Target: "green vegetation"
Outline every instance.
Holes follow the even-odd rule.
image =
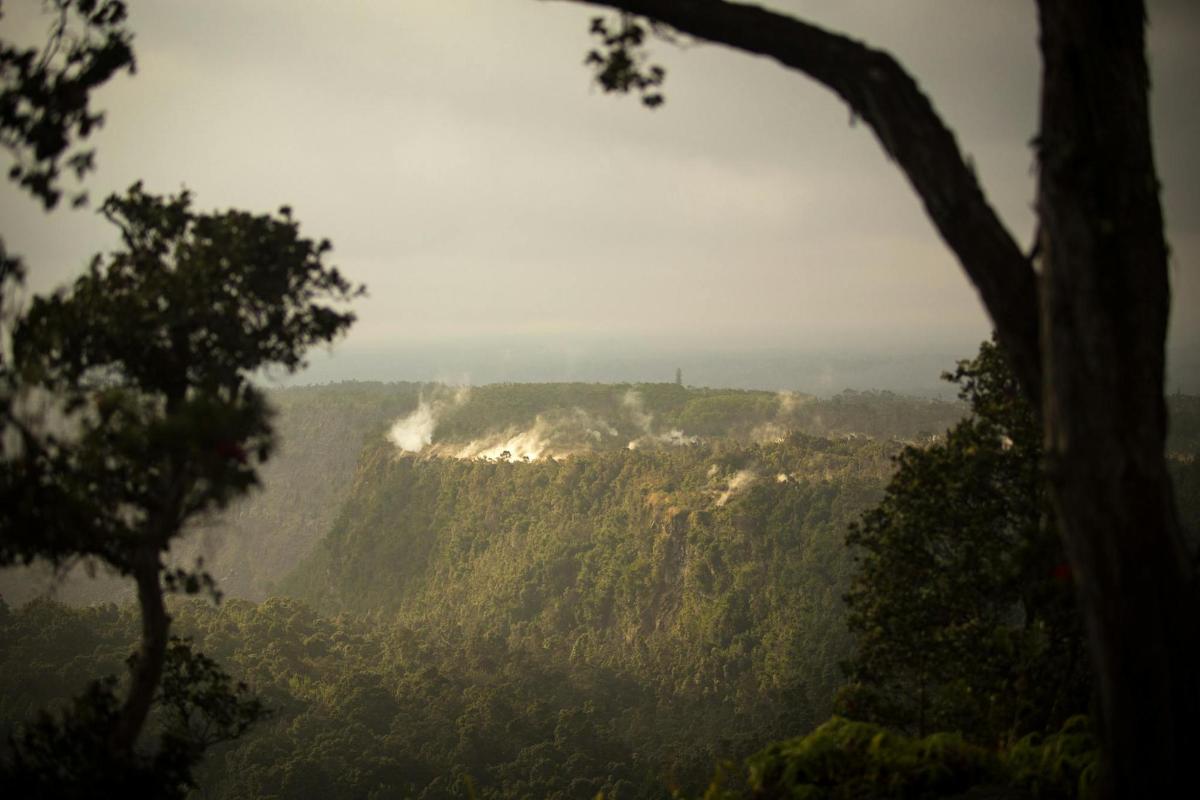
[[[756,798],[804,798],[808,800],[852,800],[859,797],[886,800],[914,800],[941,797],[1056,800],[1089,796],[1096,778],[1098,752],[1089,721],[1084,716],[1067,719],[1062,728],[1043,738],[1032,734],[999,752],[972,744],[956,733],[937,733],[921,738],[906,736],[879,725],[833,717],[810,734],[773,744],[747,760],[741,773],[727,767],[709,787],[704,800],[732,800],[750,793]]]
[[[54,18],[46,44],[34,48],[0,38],[0,146],[13,158],[7,177],[38,200],[47,211],[55,207],[63,195],[61,180],[64,168],[80,180],[95,167],[95,151],[77,147],[104,123],[104,114],[91,108],[92,93],[121,71],[134,72],[133,34],[128,25],[126,3],[122,0],[48,0],[42,10]],[[86,192],[74,192],[70,202],[77,207],[86,201]],[[0,261],[4,258],[0,240]]]
[[[194,520],[218,512],[258,483],[257,465],[267,460],[274,444],[270,410],[248,376],[264,367],[298,368],[308,347],[334,339],[354,318],[326,303],[348,300],[359,292],[323,261],[330,244],[303,239],[286,209],[274,217],[238,212],[194,214],[187,192],[166,199],[147,194],[137,184],[124,195],[109,197],[101,211],[121,232],[123,247],[98,258],[71,287],[38,299],[12,317],[11,360],[0,364],[0,564],[27,564],[39,558],[57,567],[87,557],[135,583],[141,623],[138,651],[128,659],[130,681],[118,691],[115,677],[92,682],[70,707],[40,718],[14,736],[0,766],[5,783],[20,795],[73,796],[89,786],[103,794],[180,796],[192,785],[191,770],[208,747],[243,732],[263,711],[209,659],[171,636],[164,593],[219,593],[203,567],[168,567],[161,558]],[[170,717],[152,746],[143,741],[142,732],[155,705]]]
[[[849,393],[828,399],[657,385],[487,385],[465,395],[434,385],[347,384],[275,391],[281,454],[264,468],[265,490],[230,508],[227,524],[202,530],[217,564],[239,566],[269,600],[171,601],[172,630],[244,682],[271,713],[236,740],[214,744],[194,775],[205,797],[616,797],[700,796],[925,797],[989,785],[994,797],[1071,797],[1094,776],[1095,743],[1074,702],[1011,725],[1007,713],[1041,699],[1028,677],[1056,662],[1005,661],[1006,647],[1052,658],[1054,619],[1016,616],[1023,553],[1037,554],[1030,575],[1050,564],[1048,591],[1066,590],[1052,572],[1055,555],[1021,544],[1024,531],[1041,543],[1037,492],[1019,416],[984,417],[998,387],[967,366],[973,417],[959,422],[966,405],[920,401],[881,393]],[[843,595],[861,596],[869,569],[844,545],[849,524],[881,534],[903,501],[903,491],[937,475],[955,479],[930,496],[929,515],[956,491],[1003,490],[992,502],[970,501],[983,515],[1007,496],[1012,535],[974,561],[939,585],[945,571],[915,577],[875,608],[926,617],[926,626],[890,627],[919,643],[941,625],[941,674],[930,685],[924,737],[913,715],[910,666],[893,653],[883,681],[870,684],[862,664],[878,664],[880,641],[850,635]],[[126,604],[72,608],[40,599],[16,609],[0,605],[0,737],[20,732],[40,707],[63,710],[95,675],[118,674],[138,634],[138,614]],[[471,440],[503,440],[537,425],[549,439],[582,447],[567,458],[448,457]],[[404,454],[385,438],[394,422],[410,418],[423,402],[439,408],[427,450]],[[948,553],[970,519],[914,517],[906,536],[947,537]],[[982,610],[965,626],[920,611],[917,595]],[[830,717],[845,682],[843,662],[854,679],[837,703],[874,691],[852,721]],[[1195,462],[1177,459],[1181,504],[1194,503]],[[149,732],[166,731],[172,720],[160,702],[146,724]],[[315,531],[309,545],[289,535],[301,523]],[[968,703],[957,690],[986,689]],[[946,437],[927,435],[958,422]]]
[[[1042,64],[1039,128],[1036,133],[1036,242],[1027,253],[996,214],[970,161],[914,75],[892,55],[856,37],[750,3],[647,0],[576,0],[613,12],[592,19],[591,32],[601,40],[585,60],[605,92],[638,93],[651,108],[662,103],[663,68],[648,62],[647,42],[680,34],[775,62],[824,86],[847,104],[852,119],[861,119],[919,197],[930,220],[976,288],[1027,402],[1040,413],[1049,495],[1075,578],[1096,679],[1099,737],[1104,752],[1103,795],[1111,797],[1165,797],[1194,782],[1191,755],[1200,750],[1200,636],[1197,562],[1186,541],[1164,444],[1169,425],[1165,408],[1166,346],[1172,299],[1171,267],[1150,125],[1150,81],[1146,3],[1037,3],[1037,42]]]
[[[882,503],[853,526],[847,542],[856,549],[857,569],[847,600],[850,607],[849,625],[858,642],[839,705],[852,717],[878,722],[922,737],[933,730],[956,731],[983,745],[999,745],[1033,732],[1046,732],[1088,709],[1092,689],[1089,664],[1069,566],[1048,505],[1043,477],[1040,430],[997,346],[986,342],[975,360],[961,363],[953,376],[973,413],[950,430],[943,442],[903,451]]]
[[[655,433],[680,433],[748,442],[778,440],[792,430],[820,437],[868,436],[922,442],[962,417],[963,404],[902,397],[890,393],[846,392],[825,400],[796,394],[677,387],[673,384],[503,384],[474,388],[455,403],[456,390],[428,383],[351,383],[269,390],[265,393],[276,414],[273,421],[278,445],[270,461],[260,467],[262,488],[233,503],[218,519],[197,521],[192,535],[172,547],[173,562],[190,568],[200,556],[226,596],[262,601],[276,592],[276,584],[308,556],[331,527],[353,483],[356,464],[365,447],[382,440],[391,423],[414,412],[420,400],[444,402],[445,411],[433,433],[433,444],[451,446],[531,429],[539,418],[564,422],[561,436],[588,450],[624,451],[630,442],[646,435],[646,422]],[[61,581],[43,565],[29,569],[0,571],[0,594],[16,605],[46,593],[72,605],[131,599],[130,586],[100,569],[92,579],[83,565],[74,569],[69,580]],[[579,429],[580,414],[604,435],[596,438]]]
[[[1197,737],[1195,561],[1177,523],[1175,498],[1194,537],[1197,490],[1195,399],[1177,397],[1164,465],[1163,345],[1168,309],[1167,255],[1148,136],[1142,8],[1041,14],[1047,98],[1039,141],[1039,252],[1025,255],[994,217],[951,137],[902,67],[861,44],[761,9],[732,4],[619,3],[620,23],[592,20],[602,45],[586,57],[602,87],[661,105],[662,68],[642,65],[643,12],[680,30],[773,57],[830,85],[872,128],[927,201],[925,208],[980,290],[1029,399],[1043,407],[1043,455],[1036,428],[990,349],[958,372],[974,415],[936,443],[944,409],[887,396],[847,394],[824,404],[802,396],[686,389],[675,384],[631,387],[492,387],[476,402],[369,388],[347,423],[297,425],[292,474],[217,537],[214,561],[238,592],[262,596],[277,586],[299,598],[209,605],[167,601],[165,593],[220,595],[192,549],[169,547],[254,487],[275,442],[268,401],[249,376],[267,366],[300,367],[305,350],[342,332],[352,317],[321,303],[352,298],[355,289],[322,261],[330,246],[300,238],[290,215],[192,214],[187,194],[161,199],[134,188],[103,206],[123,242],[67,289],[19,309],[5,302],[25,271],[0,245],[0,320],[13,335],[0,348],[0,564],[98,565],[136,582],[138,607],[71,609],[42,601],[0,611],[5,643],[1,783],[16,796],[180,796],[194,787],[200,756],[211,750],[198,791],[226,796],[655,796],[698,788],[707,764],[759,751],[708,787],[710,797],[1077,797],[1099,780],[1103,793],[1160,795],[1183,784]],[[60,200],[62,170],[85,176],[94,154],[74,147],[102,122],[88,95],[134,62],[123,1],[53,0],[51,37],[43,49],[0,44],[0,143],[15,158],[8,177],[50,209]],[[851,650],[840,599],[846,588],[854,643],[842,707],[890,726],[835,717],[803,737],[762,745],[825,718],[839,680],[833,665]],[[1092,635],[1095,684],[1082,666],[1080,626],[1066,585],[1075,580]],[[1092,722],[1079,715],[1094,684],[1106,769],[1100,771]],[[1045,460],[1061,532],[1045,523]],[[275,709],[272,723],[243,736],[267,712],[250,685]],[[840,531],[882,498],[852,531],[847,552]],[[239,677],[228,676],[196,643],[223,657]],[[1080,42],[1101,43],[1106,57],[1090,58]],[[1097,117],[1113,130],[1091,136]]]
[[[961,404],[906,397],[887,392],[858,392],[849,390],[828,399],[797,393],[683,387],[675,383],[613,385],[576,383],[572,384],[496,384],[473,390],[467,401],[448,410],[438,429],[438,437],[462,442],[507,428],[526,429],[535,423],[537,416],[553,410],[579,410],[610,423],[620,434],[611,443],[623,448],[628,440],[645,433],[646,414],[657,431],[679,430],[686,435],[750,440],[781,437],[789,430],[816,436],[860,435],[905,440],[922,438],[945,429],[965,412]]]
[[[165,594],[221,594],[199,560],[193,568],[170,566],[162,558],[196,521],[225,509],[259,483],[257,469],[275,447],[271,411],[250,376],[273,367],[295,372],[312,345],[328,343],[345,331],[355,317],[336,306],[363,293],[326,262],[331,244],[302,237],[286,206],[273,216],[236,211],[196,213],[186,190],[171,198],[149,194],[136,182],[125,194],[109,196],[99,211],[120,233],[120,246],[96,257],[71,285],[25,303],[15,296],[24,282],[25,266],[0,244],[0,566],[27,565],[40,559],[58,570],[85,559],[135,584],[140,635],[123,683],[112,675],[91,679],[72,699],[57,698],[11,731],[0,754],[0,784],[18,797],[182,797],[195,786],[193,771],[210,747],[236,739],[265,714],[263,705],[188,641],[172,635]],[[59,202],[63,167],[81,178],[94,167],[92,151],[76,148],[104,119],[90,107],[91,94],[119,71],[135,66],[125,4],[119,0],[55,0],[42,5],[51,25],[45,47],[27,47],[0,40],[0,144],[14,158],[7,175],[51,211]]]

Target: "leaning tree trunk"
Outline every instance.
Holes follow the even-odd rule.
[[[142,637],[139,651],[132,661],[129,693],[119,713],[110,736],[110,747],[117,758],[128,758],[133,754],[135,745],[144,726],[161,680],[167,648],[170,618],[166,611],[160,580],[160,563],[158,546],[153,542],[138,549],[132,566],[142,618]]]
[[[935,226],[977,288],[1024,390],[1043,414],[1051,492],[1073,567],[1099,685],[1107,796],[1166,797],[1192,782],[1189,760],[1200,754],[1200,628],[1195,571],[1183,545],[1164,457],[1166,414],[1164,399],[1165,341],[1169,304],[1167,257],[1149,124],[1142,0],[1038,0],[1044,67],[1038,208],[1043,270],[1039,278],[988,203],[951,133],[912,78],[892,57],[856,41],[762,7],[719,0],[574,0],[646,16],[693,36],[773,58],[834,90],[872,130],[913,186]]]
[[[1164,399],[1165,343],[1169,307],[1168,260],[1149,125],[1147,68],[1144,52],[1144,11],[1141,2],[1040,0],[1040,16],[1044,67],[1039,148],[1040,178],[1038,200],[1043,259],[1041,309],[1044,427],[1048,477],[1077,582],[1099,686],[1107,796],[1168,797],[1185,785],[1200,746],[1200,660],[1197,653],[1195,574],[1183,544],[1164,458],[1167,417]]]

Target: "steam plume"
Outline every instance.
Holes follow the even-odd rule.
[[[742,490],[749,486],[757,479],[757,475],[753,470],[747,469],[742,469],[737,472],[731,477],[727,483],[726,488],[717,498],[716,503],[718,507],[725,505],[732,496]]]
[[[407,452],[417,453],[432,442],[432,438],[436,425],[436,418],[432,405],[422,398],[419,402],[417,409],[407,416],[397,420],[392,426],[387,435],[388,439],[402,451]]]
[[[423,396],[419,399],[417,408],[410,414],[395,421],[387,434],[387,439],[403,452],[419,453],[427,446],[431,444],[438,420],[448,408],[456,407],[465,403],[469,396],[470,388],[465,386],[457,389],[449,399],[437,399],[428,402]]]
[[[638,428],[643,431],[643,435],[630,441],[626,447],[632,451],[653,444],[660,444],[677,446],[693,444],[699,441],[699,437],[685,435],[681,429],[672,429],[664,433],[655,434],[653,430],[653,415],[645,409],[643,399],[640,393],[635,390],[629,389],[622,398],[622,405],[627,411],[633,424]]]

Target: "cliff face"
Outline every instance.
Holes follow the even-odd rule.
[[[838,442],[794,435],[780,442],[759,445],[724,442],[593,453],[557,460],[519,462],[400,456],[383,444],[364,455],[344,507],[327,536],[280,588],[325,612],[379,613],[410,629],[451,631],[469,639],[504,642],[506,648],[543,653],[562,662],[617,669],[662,692],[714,701],[766,708],[785,694],[822,698],[805,709],[815,720],[826,714],[837,674],[835,664],[847,648],[840,600],[851,564],[843,543],[846,525],[880,496],[896,445],[864,439]]]
[[[357,457],[368,440],[380,440],[390,420],[414,406],[424,386],[417,384],[346,383],[337,385],[274,390],[268,395],[277,412],[275,420],[279,446],[273,458],[261,469],[262,487],[181,539],[171,556],[177,564],[191,567],[201,557],[226,596],[260,600],[272,594],[275,582],[297,565],[327,530],[350,486]],[[46,594],[71,605],[131,600],[132,584],[124,578],[93,571],[84,563],[58,577],[46,566],[0,570],[0,594],[13,606]]]
[[[428,430],[417,431],[424,453],[496,458],[507,451],[511,461],[542,450],[555,454],[664,447],[720,439],[744,443],[778,440],[792,430],[835,438],[856,435],[913,439],[943,429],[962,415],[960,404],[913,399],[886,393],[847,393],[825,400],[794,393],[686,388],[672,384],[501,384],[469,389],[417,383],[344,383],[332,385],[274,390],[268,396],[277,410],[278,452],[261,470],[262,488],[185,537],[172,555],[177,564],[190,567],[201,557],[227,597],[261,600],[275,593],[276,584],[306,558],[334,522],[354,479],[355,467],[364,449],[379,445],[398,424],[427,408]],[[89,573],[88,565],[79,565],[63,577],[43,568],[0,570],[0,594],[13,606],[45,594],[75,605],[131,599],[131,585],[121,577]]]

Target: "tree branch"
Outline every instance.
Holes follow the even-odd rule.
[[[141,546],[135,556],[132,570],[135,579],[142,618],[142,638],[140,650],[131,663],[131,683],[128,695],[110,735],[111,750],[120,757],[128,758],[131,754],[146,720],[160,682],[167,648],[170,618],[165,609],[159,575],[160,567],[159,550],[155,542]]]
[[[921,199],[932,222],[977,289],[1025,391],[1036,408],[1040,408],[1041,394],[1037,277],[1032,266],[985,198],[974,173],[963,157],[952,134],[914,80],[890,54],[782,14],[756,7],[717,0],[570,0],[579,3],[608,7],[644,16],[692,36],[754,54],[768,56],[835,91],[873,131],[886,152],[898,164]]]

